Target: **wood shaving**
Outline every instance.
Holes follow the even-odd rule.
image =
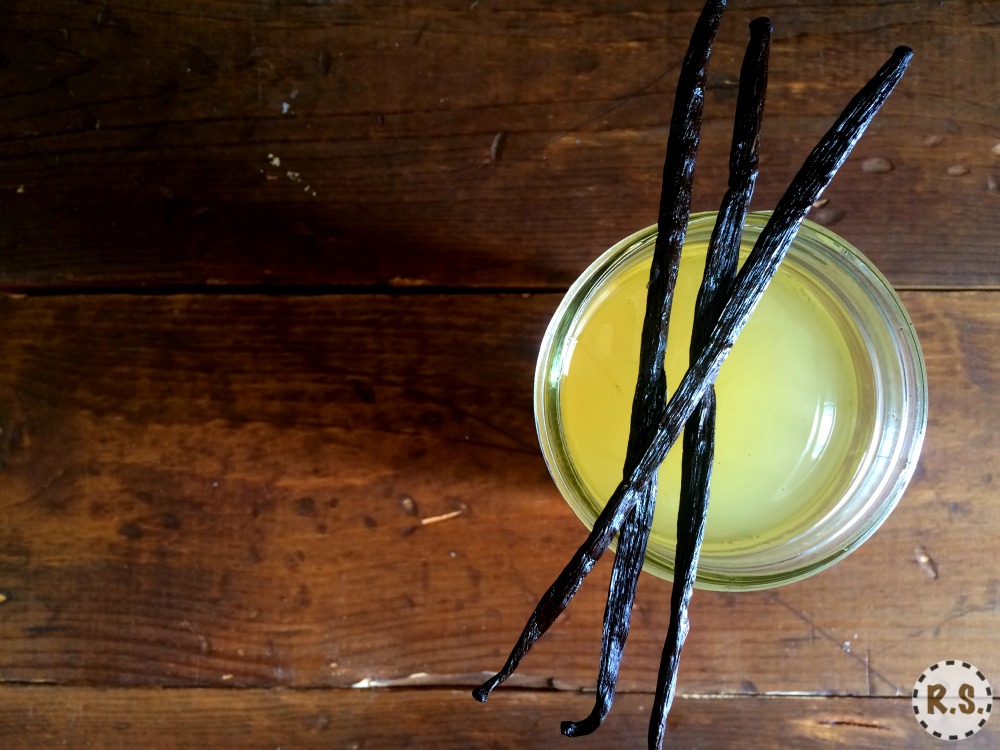
[[[421,525],[428,525],[445,521],[455,518],[463,514],[464,509],[460,509],[444,514],[429,517],[421,519]]]

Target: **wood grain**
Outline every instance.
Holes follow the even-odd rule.
[[[0,747],[331,747],[536,748],[562,744],[557,722],[582,716],[591,706],[610,559],[602,562],[564,616],[485,707],[468,690],[500,665],[532,607],[584,534],[553,486],[537,448],[531,409],[534,354],[561,292],[601,250],[654,220],[676,71],[702,0],[543,3],[514,0],[322,3],[311,0],[50,0],[7,0],[0,16]],[[904,294],[924,346],[930,382],[930,425],[916,476],[898,509],[871,540],[835,568],[787,588],[742,595],[696,592],[669,737],[672,747],[933,747],[912,717],[907,694],[922,669],[943,658],[964,658],[999,682],[1000,577],[995,567],[1000,405],[1000,128],[997,120],[1000,5],[984,0],[938,2],[790,1],[775,5],[733,0],[722,23],[707,83],[705,127],[694,193],[695,210],[715,210],[723,191],[738,71],[750,19],[766,13],[775,23],[756,209],[771,208],[804,157],[847,100],[900,43],[916,49],[914,65],[812,216],[864,250]],[[667,618],[668,583],[643,576],[614,712],[584,747],[641,747]],[[997,718],[963,748],[997,747]]]
[[[537,599],[581,540],[583,530],[554,490],[535,443],[530,397],[535,351],[559,295],[71,296],[0,298],[0,594],[0,681],[105,686],[471,686],[498,667]],[[990,553],[1000,528],[996,491],[1000,397],[1000,295],[990,292],[904,294],[921,336],[930,378],[931,421],[917,476],[896,512],[871,540],[835,568],[788,588],[742,595],[697,592],[680,680],[680,692],[706,694],[800,692],[812,695],[905,696],[921,671],[936,660],[959,657],[1000,676],[995,636],[1000,616],[1000,585]],[[517,686],[578,690],[593,686],[608,565],[603,564],[497,700]],[[622,690],[651,691],[667,619],[668,583],[644,576],[622,671]],[[934,560],[936,579],[916,560],[918,547]]]
[[[7,749],[87,745],[107,750],[154,746],[164,748],[217,747],[264,748],[438,748],[460,750],[471,748],[547,748],[567,742],[557,733],[560,719],[589,709],[591,697],[548,691],[512,691],[480,706],[463,690],[332,690],[296,691],[228,690],[106,690],[20,686],[0,688],[0,740]],[[682,698],[676,700],[669,722],[667,741],[673,748],[738,748],[779,746],[884,750],[940,747],[941,742],[926,734],[912,717],[909,699],[756,697]],[[620,695],[607,722],[596,734],[574,740],[573,748],[632,748],[645,746],[649,695]],[[991,722],[960,746],[973,750],[996,747],[999,735]]]
[[[628,3],[448,2],[434,5],[241,1],[210,5],[188,0],[167,3],[11,0],[0,9],[1,150],[0,286],[8,290],[245,287],[411,286],[546,289],[565,287],[599,251],[654,220],[675,72],[701,0]],[[1000,267],[994,239],[1000,234],[996,104],[1000,94],[995,57],[1000,8],[987,0],[940,3],[731,3],[713,56],[694,206],[714,211],[723,191],[739,61],[751,17],[768,12],[776,26],[756,209],[770,209],[812,145],[850,97],[899,43],[918,51],[909,74],[831,188],[816,218],[860,245],[898,286],[910,288],[998,287]],[[861,168],[868,157],[888,160],[893,170],[871,174]]]

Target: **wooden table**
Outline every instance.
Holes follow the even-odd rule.
[[[10,0],[0,8],[0,288],[0,747],[504,748],[569,747],[557,724],[590,710],[610,560],[603,560],[563,617],[486,706],[473,702],[468,690],[500,665],[536,601],[584,535],[552,484],[536,444],[530,395],[539,337],[567,285],[606,246],[654,220],[673,85],[700,2],[388,2]],[[913,719],[908,695],[920,671],[942,658],[970,660],[1000,687],[1000,579],[995,558],[1000,527],[1000,252],[1000,5],[988,1],[732,3],[712,57],[694,208],[714,210],[723,191],[735,87],[749,19],[767,13],[775,26],[757,208],[771,208],[804,157],[849,98],[899,43],[917,50],[911,70],[812,215],[867,252],[902,294],[923,343],[930,383],[930,424],[916,476],[895,513],[868,543],[834,568],[787,588],[743,595],[697,592],[668,735],[671,747],[938,747]],[[602,730],[572,747],[643,747],[671,587],[644,575],[614,710]],[[1000,745],[1000,718],[961,748]]]

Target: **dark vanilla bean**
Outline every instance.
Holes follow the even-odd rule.
[[[689,356],[694,360],[706,344],[736,278],[741,237],[758,173],[758,156],[767,82],[767,65],[772,25],[767,18],[758,18],[750,24],[751,37],[742,64],[730,156],[729,186],[722,202],[708,248],[703,279],[697,298]],[[693,590],[710,498],[709,490],[714,452],[714,430],[716,414],[716,390],[712,385],[685,426],[683,441],[681,488],[678,516],[670,619],[661,661],[649,732],[649,747],[660,749],[676,684],[678,664],[689,626],[688,609]]]
[[[623,472],[626,477],[642,456],[641,448],[655,433],[666,402],[666,382],[664,361],[668,340],[669,320],[682,249],[690,214],[693,176],[703,116],[705,80],[712,46],[725,5],[724,1],[706,3],[694,30],[682,65],[676,90],[664,165],[658,219],[658,230],[651,264],[641,339],[638,375],[631,413],[631,425]],[[636,506],[626,519],[618,538],[604,618],[601,657],[597,682],[595,706],[583,721],[562,723],[562,733],[571,737],[590,734],[602,724],[613,703],[622,653],[628,636],[636,587],[644,559],[657,496],[657,478],[655,472],[637,492]]]

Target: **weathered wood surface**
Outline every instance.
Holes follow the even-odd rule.
[[[474,685],[486,670],[497,669],[538,597],[582,539],[583,530],[554,490],[535,444],[530,399],[534,352],[558,295],[321,296],[87,296],[5,298],[0,305],[0,413],[2,476],[0,487],[0,681],[94,685],[253,686]],[[1000,405],[1000,293],[906,293],[925,348],[932,406],[929,430],[917,477],[896,512],[874,538],[837,567],[792,587],[744,595],[698,593],[681,678],[683,692],[905,696],[921,671],[938,659],[959,657],[999,676],[1000,580],[991,559],[1000,524],[996,493]],[[609,560],[605,561],[559,623],[527,659],[512,685],[580,689],[593,682]],[[666,624],[667,583],[645,576],[622,675],[622,690],[651,691]],[[936,579],[915,558],[918,545],[935,561]],[[454,517],[425,525],[421,521],[459,511]]]
[[[0,7],[0,161],[0,286],[9,289],[231,285],[435,285],[542,289],[566,286],[598,251],[655,219],[662,153],[676,72],[700,1],[608,3],[455,2],[419,4],[289,2],[284,0],[134,2],[9,0]],[[776,23],[757,208],[770,208],[803,158],[845,102],[899,43],[918,51],[910,73],[832,187],[818,218],[861,246],[899,287],[996,287],[1000,282],[996,238],[1000,232],[1000,178],[997,47],[1000,6],[988,0],[943,2],[732,3],[722,26],[708,84],[706,122],[694,204],[699,211],[717,208],[724,181],[739,64],[750,18],[768,13]],[[887,159],[894,170],[877,174],[861,169],[868,158]]]
[[[0,747],[547,747],[560,742],[558,720],[580,717],[591,705],[609,560],[603,561],[565,615],[485,707],[467,691],[501,663],[531,609],[584,533],[552,485],[536,445],[530,399],[535,351],[561,292],[600,250],[654,219],[674,78],[701,0],[602,2],[317,3],[309,0],[11,1],[0,4],[0,391]],[[791,1],[777,6],[731,0],[713,57],[694,205],[715,209],[724,183],[736,79],[749,19],[767,13],[776,25],[756,208],[768,209],[841,106],[898,43],[916,48],[912,68],[813,215],[867,252],[903,294],[924,345],[930,379],[930,425],[917,476],[896,512],[869,542],[837,567],[791,587],[740,596],[697,592],[671,725],[675,747],[930,747],[905,698],[920,671],[941,658],[964,658],[1000,682],[1000,577],[995,566],[1000,405],[1000,117],[1000,5],[984,0],[879,3]],[[615,712],[585,747],[641,746],[667,617],[668,584],[644,575]],[[968,747],[996,746],[996,718]]]
[[[560,720],[589,710],[592,696],[516,690],[483,706],[472,702],[465,690],[317,690],[313,691],[108,689],[0,687],[0,741],[7,750],[81,746],[77,742],[107,750],[143,747],[174,748],[197,747],[263,749],[286,747],[323,750],[332,748],[535,749],[570,744],[557,733]],[[681,698],[676,700],[668,724],[668,741],[673,748],[739,749],[769,747],[818,747],[851,750],[907,750],[942,747],[942,743],[926,734],[912,718],[909,699],[758,697]],[[645,746],[649,695],[621,695],[601,732],[572,741],[573,748],[636,748]],[[996,748],[1000,734],[989,722],[978,735],[959,744],[965,750]],[[43,702],[53,710],[40,712]]]

